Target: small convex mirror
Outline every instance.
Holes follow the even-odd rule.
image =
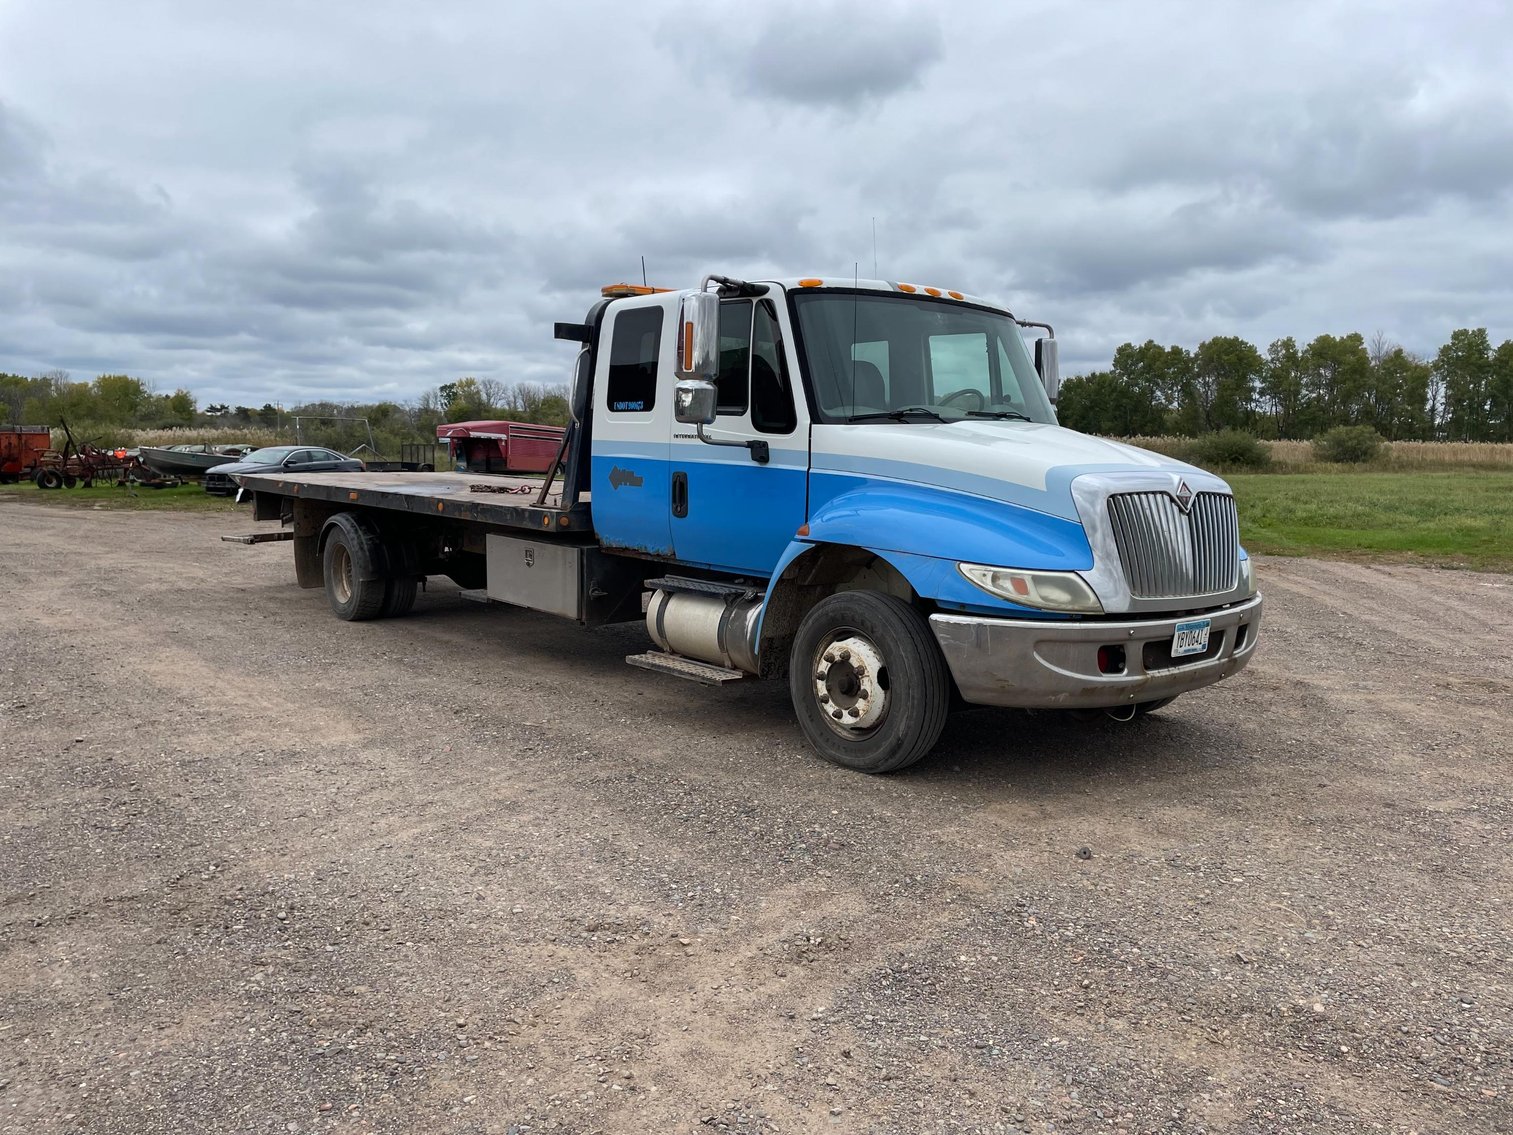
[[[700,291],[684,296],[680,308],[677,357],[678,361],[677,373],[680,379],[695,379],[711,382],[719,371],[719,325],[720,301],[716,293]]]
[[[713,383],[696,379],[686,379],[676,383],[674,387],[674,416],[676,421],[683,424],[708,425],[714,422],[716,415],[716,388]]]

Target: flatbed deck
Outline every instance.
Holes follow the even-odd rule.
[[[564,505],[559,487],[547,496],[544,505],[537,504],[542,482],[537,478],[445,472],[366,472],[247,475],[241,479],[245,488],[282,497],[348,504],[532,530],[587,534],[592,528],[589,494],[582,492],[577,500]]]

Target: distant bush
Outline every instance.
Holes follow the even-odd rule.
[[[1267,444],[1254,436],[1239,430],[1224,430],[1195,437],[1187,446],[1182,458],[1201,467],[1215,469],[1244,469],[1261,470],[1271,465],[1271,455]]]
[[[1313,438],[1311,443],[1315,458],[1320,461],[1335,463],[1363,463],[1372,461],[1380,456],[1385,443],[1383,438],[1369,425],[1335,427]]]

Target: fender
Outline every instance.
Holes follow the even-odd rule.
[[[823,503],[810,519],[808,537],[791,540],[774,569],[756,628],[760,640],[768,606],[784,572],[806,552],[826,544],[860,549],[879,557],[900,573],[917,594],[951,610],[1034,618],[1060,617],[1014,604],[981,591],[962,577],[955,567],[960,562],[1067,571],[1089,570],[1094,556],[1084,531],[1078,523],[1005,502],[923,486],[858,478],[856,484]]]

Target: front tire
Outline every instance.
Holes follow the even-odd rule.
[[[330,528],[323,554],[324,588],[333,613],[344,621],[363,621],[377,617],[384,605],[388,580],[370,578],[375,560],[373,545],[375,538],[356,523],[341,523],[342,518],[351,514],[342,514]]]
[[[814,607],[799,625],[790,657],[790,692],[799,724],[813,748],[828,761],[859,771],[882,774],[907,767],[926,755],[938,740],[946,719],[951,690],[948,669],[925,619],[914,608],[896,597],[876,592],[850,591],[829,596]]]

